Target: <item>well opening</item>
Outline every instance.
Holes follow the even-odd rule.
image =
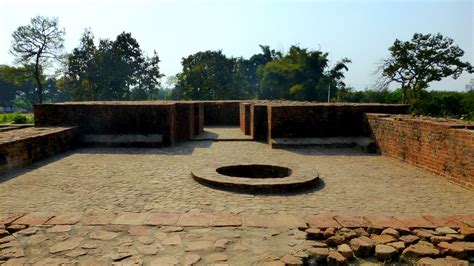
[[[278,166],[271,165],[253,164],[248,165],[237,165],[225,166],[217,168],[216,171],[220,174],[233,177],[250,178],[282,178],[290,176],[292,172],[290,168]]]

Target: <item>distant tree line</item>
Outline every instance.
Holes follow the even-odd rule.
[[[150,56],[146,55],[131,33],[123,32],[113,40],[101,39],[96,43],[92,31],[86,28],[77,46],[69,53],[63,53],[64,30],[59,27],[57,19],[39,16],[31,19],[30,25],[20,27],[14,32],[11,52],[16,58],[17,66],[0,66],[0,102],[2,106],[19,106],[30,108],[33,103],[65,101],[136,100],[170,99],[179,100],[264,99],[278,99],[308,101],[407,103],[411,104],[415,113],[472,118],[472,92],[461,93],[451,92],[427,92],[429,83],[447,77],[457,78],[463,72],[474,73],[473,67],[460,59],[465,53],[452,40],[439,34],[433,35],[416,33],[410,41],[396,40],[389,49],[390,56],[382,61],[377,70],[378,79],[373,90],[355,91],[344,83],[345,74],[351,61],[347,57],[331,64],[325,52],[312,50],[295,45],[290,47],[288,51],[277,51],[265,45],[260,45],[261,51],[247,59],[242,57],[228,57],[221,51],[201,51],[183,58],[181,72],[169,77],[165,86],[161,82],[162,74],[159,68],[160,60],[156,51]],[[395,81],[401,87],[394,91],[388,91],[387,86]],[[56,71],[54,75],[45,75],[52,66]]]

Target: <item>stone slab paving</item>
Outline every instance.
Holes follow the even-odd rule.
[[[249,142],[220,142],[200,141],[182,143],[173,147],[157,149],[135,148],[83,148],[75,150],[0,177],[0,200],[3,213],[56,212],[80,212],[84,213],[97,211],[120,212],[158,212],[185,213],[190,211],[211,213],[220,212],[243,214],[291,214],[306,215],[313,214],[362,215],[379,214],[428,215],[474,214],[474,193],[449,182],[445,179],[401,162],[382,156],[372,155],[349,149],[294,149],[276,150],[263,143]],[[274,196],[241,194],[217,190],[200,185],[190,177],[191,169],[199,169],[215,163],[222,164],[257,163],[281,165],[293,164],[318,170],[322,182],[316,189],[302,194],[272,195]]]
[[[243,215],[219,213],[121,213],[113,215],[81,214],[76,212],[59,214],[31,213],[18,215],[10,214],[0,215],[0,265],[136,265],[207,265],[217,263],[229,265],[295,265],[327,263],[331,265],[351,263],[367,264],[380,262],[411,263],[435,259],[442,264],[468,265],[469,261],[474,262],[474,215],[443,216],[445,221],[456,221],[462,226],[450,228],[441,223],[437,228],[424,217],[403,218],[403,222],[397,217],[374,216],[364,217],[314,215],[303,218],[292,215]],[[222,223],[218,226],[208,223],[212,221],[243,221],[239,223]],[[415,228],[395,230],[392,225],[410,226]],[[150,221],[161,221],[169,225],[150,225]],[[92,215],[99,225],[89,225]],[[362,220],[368,226],[358,227]],[[380,220],[388,223],[380,225]],[[48,221],[43,218],[51,216]]]
[[[193,140],[204,140],[227,141],[252,141],[251,136],[244,134],[239,127],[227,126],[229,127],[215,126],[206,126],[203,132],[197,136],[193,137]]]

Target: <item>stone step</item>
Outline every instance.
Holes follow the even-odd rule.
[[[96,134],[84,134],[80,136],[80,143],[87,146],[112,147],[157,147],[162,145],[163,139],[163,135],[159,134]]]
[[[375,153],[377,150],[376,144],[374,140],[368,137],[355,136],[353,137],[339,137],[317,138],[275,138],[270,140],[271,147],[275,149],[292,148],[318,147],[323,148],[354,148],[361,149],[366,152],[371,153]]]

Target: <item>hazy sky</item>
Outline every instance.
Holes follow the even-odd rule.
[[[66,29],[66,50],[70,51],[77,46],[81,35],[86,27],[90,27],[97,38],[114,38],[123,31],[131,32],[138,41],[144,51],[151,55],[153,50],[157,51],[161,59],[160,68],[165,75],[173,75],[181,70],[181,58],[200,51],[222,49],[227,56],[242,56],[247,58],[260,51],[259,44],[269,45],[274,49],[286,51],[292,44],[298,44],[303,47],[328,52],[333,63],[343,57],[348,57],[353,61],[346,76],[346,83],[360,90],[372,85],[375,78],[372,74],[378,61],[388,56],[388,48],[396,39],[409,40],[415,32],[428,33],[441,33],[452,38],[465,52],[464,60],[474,63],[474,0],[462,1],[451,0],[437,1],[422,0],[418,1],[278,1],[263,0],[229,1],[212,1],[92,0],[0,0],[0,64],[13,64],[13,58],[8,52],[11,42],[11,34],[18,26],[28,24],[31,17],[38,15],[59,17],[60,26]],[[431,89],[462,90],[473,75],[464,74],[458,80],[446,79],[431,85]]]

